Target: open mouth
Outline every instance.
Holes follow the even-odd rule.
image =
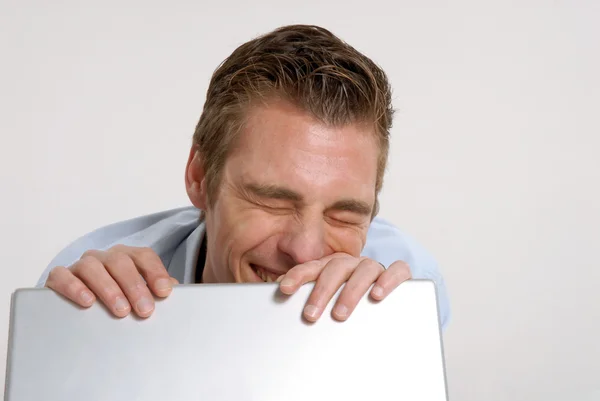
[[[263,267],[252,264],[250,264],[250,265],[252,269],[260,279],[264,282],[275,282],[281,275],[282,274],[275,273],[265,269]]]

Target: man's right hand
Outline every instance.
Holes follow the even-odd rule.
[[[152,249],[117,245],[106,251],[90,250],[85,252],[79,260],[69,267],[58,266],[52,269],[46,282],[45,286],[55,291],[83,307],[90,307],[98,297],[116,317],[123,317],[128,315],[132,308],[139,317],[149,317],[154,310],[154,299],[153,294],[159,297],[166,297],[171,293],[173,285],[178,283],[175,278],[170,277],[160,258]]]

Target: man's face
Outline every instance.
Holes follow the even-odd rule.
[[[322,258],[336,252],[344,252],[358,257],[365,244],[375,198],[378,149],[373,130],[357,125],[334,128],[325,125],[290,104],[279,102],[266,107],[251,109],[247,123],[225,164],[219,189],[214,206],[205,211],[208,242],[204,281],[229,282],[249,282],[272,281],[298,264]]]

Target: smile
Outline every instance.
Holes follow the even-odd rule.
[[[250,265],[252,269],[263,282],[275,282],[282,274],[272,272],[263,268],[263,267],[251,264]]]

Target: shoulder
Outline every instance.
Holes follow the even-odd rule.
[[[419,242],[385,219],[376,217],[373,221],[368,232],[366,245],[363,250],[362,255],[380,262],[387,267],[396,261],[401,260],[409,265],[412,277],[416,279],[429,279],[435,283],[437,292],[442,324],[446,326],[450,312],[446,285],[436,260],[430,252]]]
[[[373,221],[368,232],[366,245],[363,251],[364,255],[375,259],[387,266],[397,260],[402,260],[411,265],[411,269],[419,269],[435,263],[433,256],[420,244],[413,238],[391,223],[377,216]]]
[[[38,281],[37,286],[43,286],[51,269],[56,266],[68,266],[78,260],[85,251],[92,249],[107,249],[117,244],[122,244],[131,246],[152,247],[159,255],[173,248],[178,244],[198,226],[200,211],[193,207],[183,207],[140,216],[103,226],[80,237],[69,244],[56,255],[49,264]]]

